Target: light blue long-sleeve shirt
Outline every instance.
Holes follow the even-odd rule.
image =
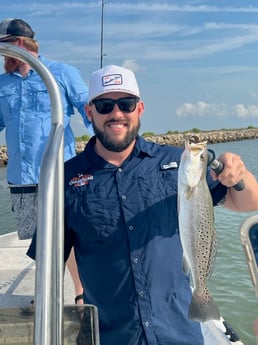
[[[14,184],[31,184],[38,183],[40,166],[41,161],[47,142],[51,127],[51,115],[50,100],[47,88],[39,75],[35,70],[31,69],[26,77],[22,77],[18,72],[0,74],[0,131],[6,128],[6,141],[8,153],[7,178],[8,182]],[[39,59],[52,73],[59,86],[61,94],[64,114],[64,160],[68,160],[75,155],[75,139],[70,124],[70,119],[74,112],[75,107],[81,115],[85,125],[91,133],[92,132],[91,125],[86,116],[84,107],[87,102],[88,90],[77,69],[70,65],[54,61],[48,61],[40,55]]]

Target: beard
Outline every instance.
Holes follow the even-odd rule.
[[[21,65],[25,63],[17,59],[10,57],[5,57],[4,64],[4,68],[6,73],[12,73],[18,70]]]
[[[109,151],[114,152],[121,152],[128,148],[130,144],[134,141],[138,134],[141,124],[139,119],[138,122],[136,126],[127,132],[126,136],[122,142],[118,142],[109,136],[109,135],[97,128],[96,124],[95,124],[93,118],[92,120],[92,125],[96,136],[104,147]],[[116,122],[118,122],[114,120],[112,121],[112,120],[108,122]]]

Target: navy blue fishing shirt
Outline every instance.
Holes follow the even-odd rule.
[[[163,146],[148,142],[138,136],[134,150],[120,168],[107,162],[97,155],[94,150],[95,138],[93,137],[82,153],[66,162],[65,167],[65,256],[67,260],[71,247],[74,245],[79,272],[84,289],[84,297],[85,303],[95,304],[98,308],[100,323],[100,345],[204,345],[199,323],[188,319],[188,309],[191,298],[191,292],[188,277],[182,272],[182,251],[178,230],[177,197],[177,174],[182,149],[170,146]],[[226,187],[210,180],[214,205],[226,195]]]

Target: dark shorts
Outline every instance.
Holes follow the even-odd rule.
[[[37,214],[38,192],[37,185],[9,185],[11,195],[12,207],[15,217],[16,227],[19,239],[22,240],[31,239],[36,229],[37,223]]]

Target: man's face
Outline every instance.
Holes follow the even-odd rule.
[[[104,147],[108,150],[114,152],[121,152],[127,148],[135,139],[139,131],[140,125],[140,117],[142,113],[144,108],[143,103],[140,101],[136,103],[136,109],[130,113],[126,113],[120,110],[117,104],[116,104],[111,112],[107,114],[101,114],[97,112],[95,105],[88,106],[86,110],[92,123],[94,131],[96,136]],[[99,99],[106,98],[112,99],[116,100],[125,97],[129,97],[131,96],[125,93],[116,92],[112,92],[99,97]]]
[[[23,63],[23,62],[15,58],[5,56],[4,59],[4,68],[6,73],[11,73],[17,71],[19,68]]]
[[[5,56],[4,59],[4,68],[6,73],[11,73],[17,71],[18,71],[19,67],[23,64],[25,63],[15,58],[9,57],[10,56]],[[5,42],[15,46],[19,46],[19,40],[11,40]]]

